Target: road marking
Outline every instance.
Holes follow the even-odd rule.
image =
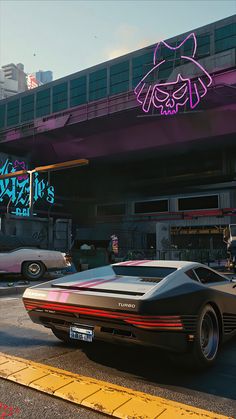
[[[106,382],[83,376],[42,364],[5,354],[0,352],[0,377],[58,397],[74,403],[114,417],[125,419],[139,418],[140,419],[174,419],[204,419],[234,419],[229,417],[166,399],[133,390]]]

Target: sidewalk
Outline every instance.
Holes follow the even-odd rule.
[[[44,278],[38,281],[28,281],[18,276],[7,275],[2,278],[0,278],[0,297],[10,296],[14,296],[22,295],[24,292],[26,288],[46,282],[60,277],[64,275],[62,274],[51,273],[46,275],[45,274]]]
[[[77,272],[73,264],[72,266],[63,271],[59,271],[47,272],[42,279],[38,280],[39,281],[33,280],[29,281],[23,278],[19,275],[13,274],[15,275],[8,274],[0,276],[0,297],[5,296],[18,295],[22,295],[26,288],[56,279],[65,276],[72,274]]]

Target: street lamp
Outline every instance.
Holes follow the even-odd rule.
[[[29,212],[31,217],[33,214],[33,203],[34,189],[33,174],[36,172],[50,172],[52,171],[68,169],[80,166],[86,165],[90,162],[86,159],[78,159],[76,160],[75,160],[59,163],[49,165],[45,166],[41,166],[37,167],[32,170],[26,170],[28,169],[12,172],[7,174],[1,175],[0,176],[0,180],[2,179],[6,179],[14,177],[16,177],[28,174],[29,176],[29,182],[30,186],[29,195]]]

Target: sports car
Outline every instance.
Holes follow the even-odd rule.
[[[236,333],[236,283],[203,264],[192,262],[180,261],[137,260],[123,262],[78,273],[29,288],[24,292],[23,301],[26,309],[32,321],[51,329],[56,337],[68,343],[79,341],[91,342],[98,340],[141,344],[158,347],[169,351],[172,355],[178,357],[182,354],[183,358],[196,367],[203,367],[211,365],[215,360],[221,344]]]

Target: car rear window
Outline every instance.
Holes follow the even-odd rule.
[[[176,271],[176,268],[166,267],[158,267],[136,266],[125,266],[120,265],[116,266],[113,266],[113,269],[116,275],[131,276],[135,276],[149,278],[161,278],[161,279],[167,276]]]

